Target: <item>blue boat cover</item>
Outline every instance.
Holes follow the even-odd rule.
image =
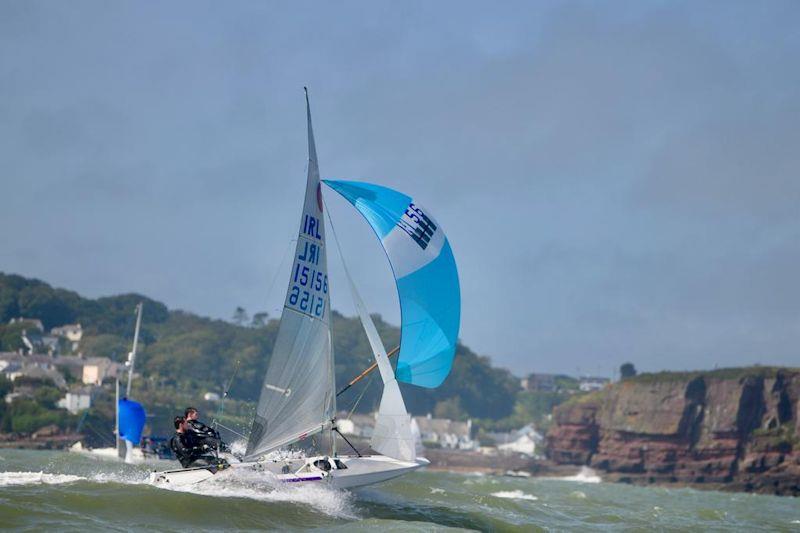
[[[403,193],[381,186],[363,182],[324,180],[326,184],[344,197],[364,216],[379,238],[392,266],[401,305],[401,344],[395,376],[399,381],[430,388],[438,387],[451,371],[460,324],[460,290],[457,269],[450,245],[441,227],[428,210]]]
[[[142,405],[134,401],[123,398],[118,401],[119,425],[119,437],[131,442],[135,445],[139,444],[146,419],[146,414]]]

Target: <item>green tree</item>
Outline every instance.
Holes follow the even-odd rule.
[[[249,320],[249,316],[244,308],[239,306],[235,310],[233,316],[233,322],[240,326],[245,326]]]
[[[633,364],[628,361],[620,366],[620,378],[625,379],[630,378],[636,376],[637,372]]]
[[[251,326],[257,328],[266,326],[268,320],[269,314],[266,312],[258,312],[253,315],[252,319]]]
[[[453,420],[463,420],[468,417],[462,408],[459,398],[454,397],[448,399],[437,402],[437,403],[434,409],[434,415],[438,418],[445,418]]]

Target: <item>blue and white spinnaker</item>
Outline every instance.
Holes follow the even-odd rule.
[[[455,352],[460,322],[460,290],[456,264],[448,241],[442,229],[430,213],[405,194],[382,186],[363,182],[324,180],[326,184],[347,199],[366,219],[381,241],[393,269],[401,307],[401,346],[395,375],[399,381],[430,388],[438,387],[450,372]]]

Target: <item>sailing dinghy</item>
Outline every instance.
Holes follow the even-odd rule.
[[[143,301],[136,305],[137,315],[132,349],[126,362],[128,373],[126,395],[120,399],[119,378],[116,379],[115,406],[115,428],[114,432],[115,446],[104,448],[84,448],[80,441],[70,447],[69,451],[79,453],[97,458],[117,460],[122,460],[128,464],[142,463],[148,459],[139,447],[139,444],[146,421],[146,413],[143,406],[139,403],[128,399],[131,395],[131,389],[143,310]]]
[[[433,388],[439,386],[451,370],[460,322],[460,290],[454,257],[441,227],[428,211],[405,194],[374,184],[346,181],[320,180],[308,96],[306,92],[309,161],[305,197],[293,263],[279,328],[242,462],[221,461],[217,465],[152,473],[151,483],[174,486],[194,484],[241,469],[269,473],[281,482],[323,482],[338,488],[351,488],[389,480],[429,464],[426,459],[417,456],[411,416],[407,412],[398,382]],[[401,341],[396,371],[391,367],[385,347],[345,265],[352,298],[375,357],[384,388],[370,446],[378,455],[338,454],[336,448],[336,394],[330,320],[331,316],[322,182],[348,200],[362,214],[381,241],[394,273],[401,307]],[[322,432],[330,432],[330,454],[308,457],[295,454],[280,454],[279,450]]]

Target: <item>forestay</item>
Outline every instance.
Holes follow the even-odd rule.
[[[455,351],[460,322],[460,289],[455,261],[448,241],[441,227],[429,212],[408,196],[392,189],[369,183],[347,181],[325,180],[326,184],[346,198],[367,220],[380,239],[393,268],[401,309],[401,346],[395,375],[399,381],[431,388],[439,386],[450,372]]]
[[[294,259],[280,324],[272,354],[262,388],[255,418],[246,451],[246,459],[251,460],[280,447],[292,443],[320,430],[333,419],[335,411],[335,387],[331,338],[329,322],[330,311],[322,201],[318,166],[309,106],[307,101],[309,159],[305,199]]]

